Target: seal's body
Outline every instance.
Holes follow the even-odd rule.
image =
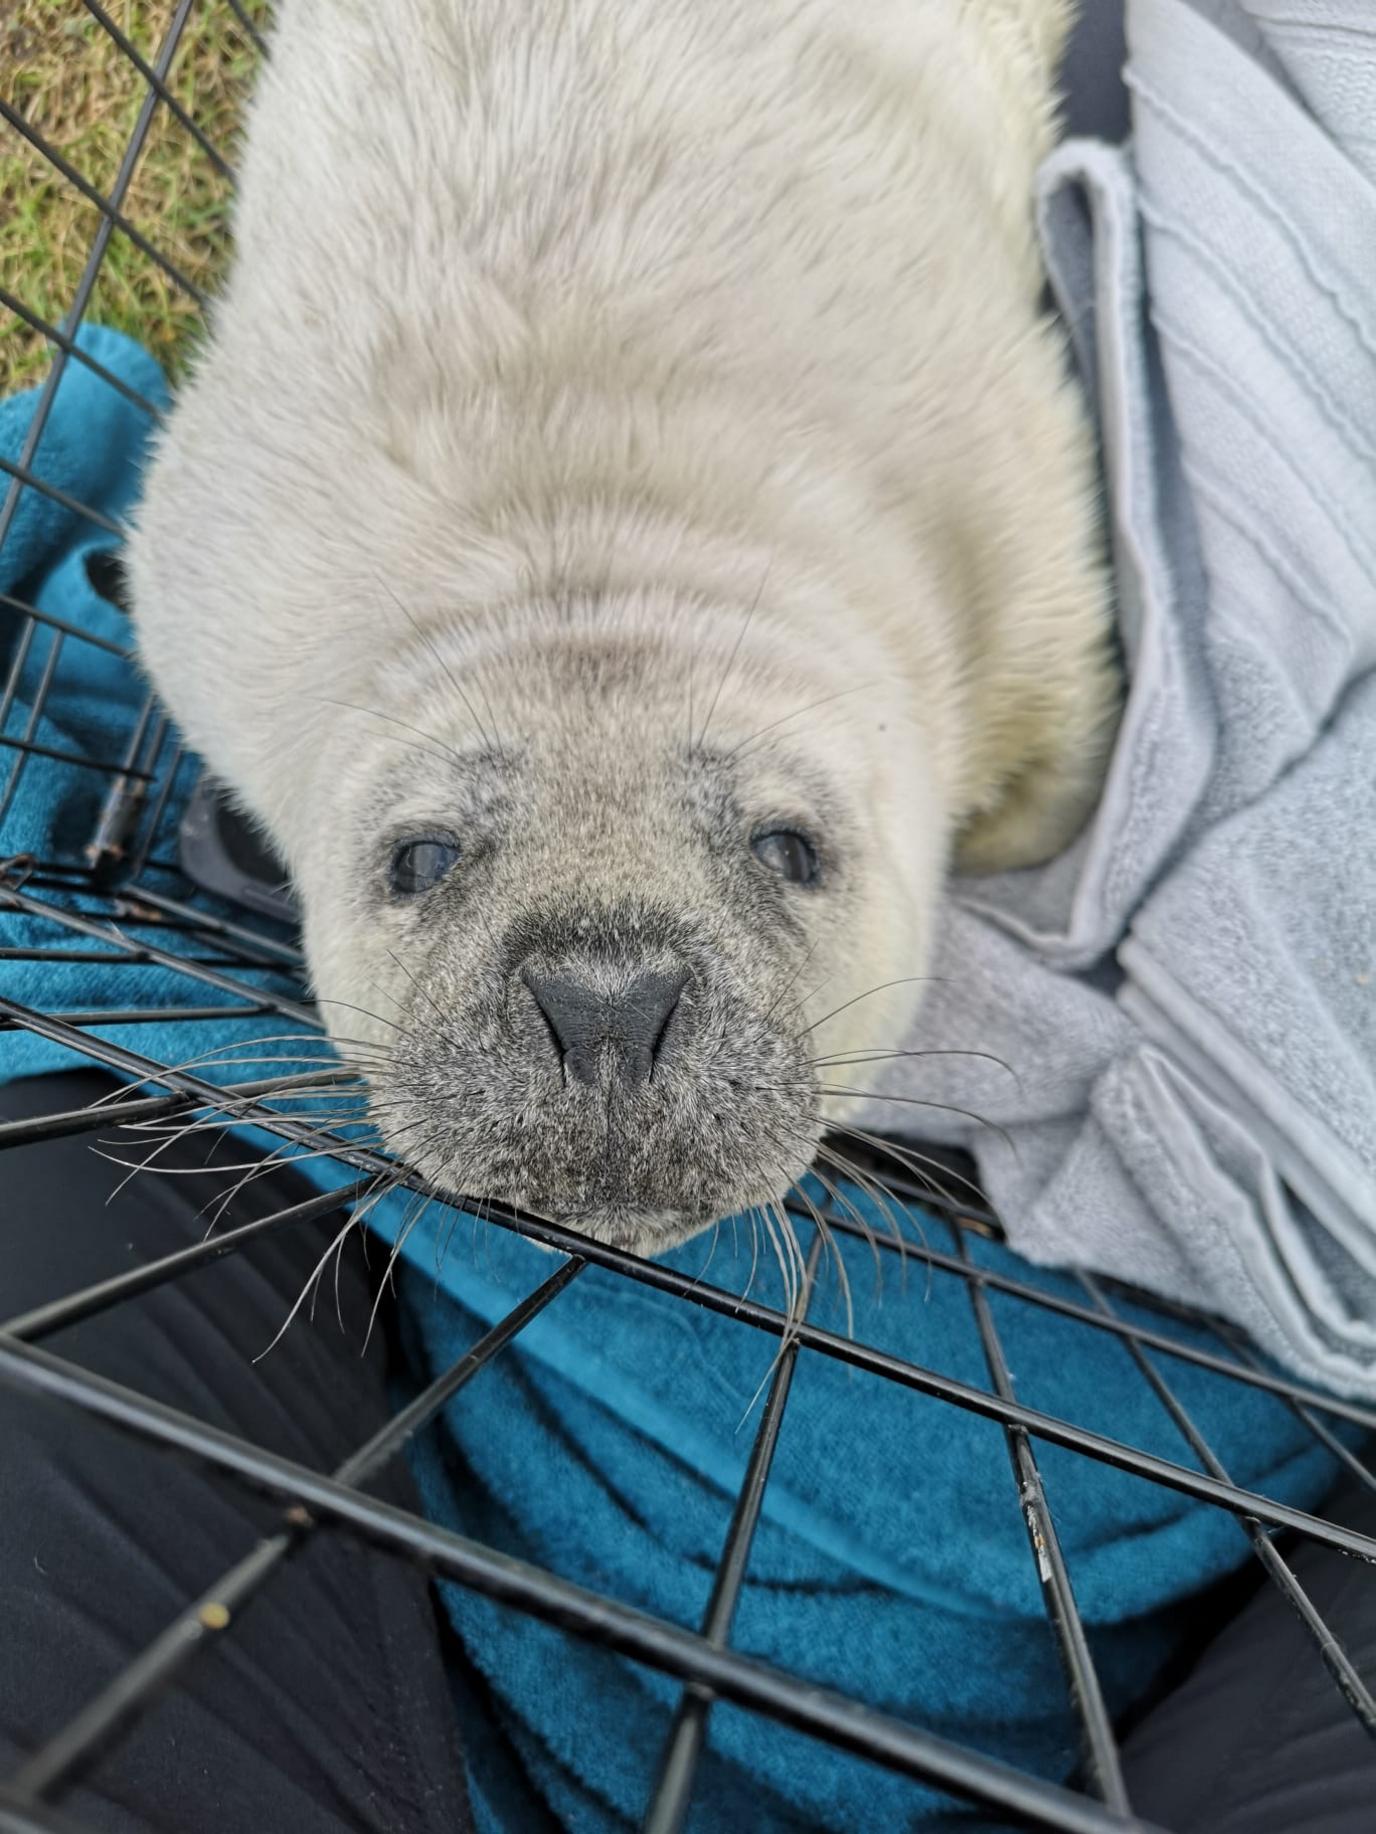
[[[1113,702],[1087,436],[1040,300],[1029,192],[1048,139],[1067,0],[291,0],[250,118],[237,218],[237,263],[200,364],[159,443],[129,560],[143,655],[175,718],[288,859],[304,905],[310,968],[337,1033],[365,1040],[379,1128],[419,1169],[458,1191],[504,1197],[649,1250],[785,1189],[865,1068],[836,1058],[901,1043],[920,987],[935,899],[953,848],[974,868],[1034,863],[1074,835],[1098,787]]]

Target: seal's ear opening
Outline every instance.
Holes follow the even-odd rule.
[[[127,574],[120,551],[115,549],[97,549],[87,552],[84,563],[87,579],[93,590],[101,597],[127,615],[132,613],[132,603]]]

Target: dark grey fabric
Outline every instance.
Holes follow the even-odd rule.
[[[424,1575],[380,1554],[322,1532],[268,1583],[230,1632],[196,1660],[63,1806],[84,1826],[114,1834],[464,1834],[472,1826],[438,1623]],[[49,1736],[278,1519],[278,1512],[194,1467],[0,1384],[0,1776]],[[356,1249],[345,1256],[339,1290],[346,1332],[339,1333],[331,1280],[311,1324],[303,1312],[281,1343],[259,1363],[339,1221],[292,1226],[241,1253],[48,1339],[48,1348],[140,1391],[272,1449],[327,1471],[339,1463],[389,1416],[388,1357],[382,1333],[360,1354],[371,1298],[367,1272]],[[0,1304],[7,1315],[200,1239],[207,1227],[202,1207],[234,1182],[223,1167],[245,1155],[231,1145],[210,1154],[210,1168],[193,1175],[139,1178],[106,1203],[123,1175],[90,1149],[95,1135],[8,1150],[0,1162]],[[82,1106],[110,1086],[86,1073],[0,1088],[0,1116]],[[243,1222],[312,1193],[292,1173],[277,1169],[247,1187],[225,1224]],[[416,1497],[403,1463],[375,1486],[388,1500],[416,1508]],[[205,1168],[206,1136],[164,1156],[164,1165]]]
[[[1304,1625],[1280,1592],[1269,1582],[1256,1593],[1201,1655],[1192,1672],[1127,1739],[1123,1755],[1130,1798],[1137,1813],[1178,1834],[1369,1834],[1376,1825],[1376,1745],[1348,1708]],[[1309,1597],[1369,1686],[1376,1683],[1376,1569],[1309,1541],[1292,1553],[1292,1565]],[[1368,1534],[1376,1533],[1376,1492],[1353,1479],[1326,1503],[1324,1513]]]
[[[1063,118],[1066,134],[1101,138],[1116,143],[1126,138],[1129,128],[1128,96],[1121,75],[1126,56],[1123,0],[1082,0],[1066,53],[1062,72]]]

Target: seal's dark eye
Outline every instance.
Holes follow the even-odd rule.
[[[425,837],[401,843],[393,850],[389,876],[392,890],[400,896],[414,896],[431,889],[449,873],[460,857],[460,850],[456,844],[443,838]]]
[[[752,850],[757,859],[785,880],[795,884],[805,885],[814,883],[819,875],[820,867],[816,851],[808,839],[795,831],[780,829],[757,834],[752,841]]]

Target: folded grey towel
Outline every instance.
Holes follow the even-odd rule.
[[[1131,149],[1082,140],[1063,145],[1043,171],[1039,212],[1053,284],[1098,417],[1129,697],[1101,809],[1079,844],[1048,868],[955,886],[914,1047],[996,1052],[1017,1075],[979,1059],[925,1056],[890,1065],[882,1099],[866,1104],[862,1125],[969,1146],[1015,1247],[1039,1262],[1078,1262],[1217,1309],[1301,1375],[1348,1394],[1376,1397],[1376,5],[1348,0],[1127,0]],[[993,1128],[910,1105],[913,1098],[977,1111]]]

